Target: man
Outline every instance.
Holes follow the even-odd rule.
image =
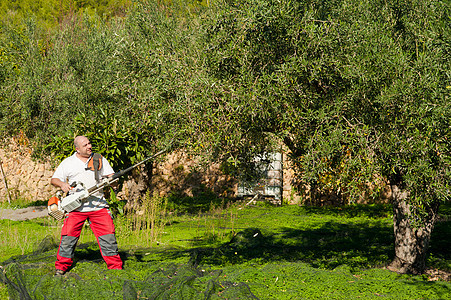
[[[89,197],[80,207],[69,213],[64,221],[61,234],[61,239],[57,255],[57,259],[55,263],[56,275],[62,275],[72,266],[74,251],[77,243],[85,220],[88,220],[90,227],[97,239],[102,256],[109,269],[122,269],[122,261],[118,253],[118,249],[115,234],[115,230],[112,217],[102,191],[101,191]],[[84,136],[77,136],[74,140],[74,144],[76,152],[71,156],[65,159],[57,168],[51,180],[51,184],[59,188],[66,193],[71,189],[71,184],[75,182],[82,182],[86,188],[90,188],[96,184],[96,177],[93,168],[88,168],[93,164],[88,164],[93,158],[92,146],[88,138]],[[114,175],[114,171],[106,159],[102,157],[101,160],[99,174],[102,177]]]

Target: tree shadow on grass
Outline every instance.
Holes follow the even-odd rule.
[[[154,286],[153,282],[139,282],[126,276],[138,274],[144,278],[155,275],[155,267],[165,266],[166,273],[161,276],[166,280],[170,276],[174,276],[186,268],[191,272],[199,272],[203,275],[208,266],[218,269],[226,265],[239,265],[235,272],[241,272],[254,264],[270,264],[275,273],[279,267],[284,268],[304,262],[314,267],[334,271],[326,273],[319,278],[329,278],[331,274],[342,274],[352,276],[354,270],[358,270],[382,266],[390,261],[393,250],[392,227],[384,220],[374,220],[370,221],[350,224],[337,221],[326,222],[322,226],[312,229],[302,229],[285,227],[273,232],[257,228],[247,228],[239,232],[228,242],[216,247],[199,247],[196,241],[191,249],[162,248],[156,247],[139,250],[133,253],[121,251],[120,254],[131,273],[118,273],[126,284],[134,284],[138,288]],[[42,253],[25,256],[9,261],[12,266],[18,263],[25,265],[15,271],[8,267],[7,277],[2,278],[3,282],[8,280],[17,285],[17,278],[27,280],[22,286],[30,291],[41,290],[44,294],[47,280],[51,281],[51,266],[37,262],[54,262],[56,252],[52,242],[51,245],[42,249]],[[401,284],[411,285],[414,291],[413,298],[419,298],[415,291],[427,291],[434,295],[444,295],[436,299],[446,299],[450,289],[440,283],[428,282],[420,276],[403,280],[398,285],[380,284],[404,278],[392,273],[368,270],[364,281],[356,280],[353,285],[357,288],[380,290],[390,295]],[[95,242],[78,245],[75,254],[75,262],[89,262],[87,269],[83,266],[81,275],[64,279],[76,278],[81,286],[86,284],[81,278],[91,278],[85,272],[100,272],[96,264],[104,264],[98,246]],[[445,261],[450,261],[449,242],[446,233],[450,231],[451,222],[438,222],[436,230],[437,234],[432,238],[436,241],[430,247],[435,256],[442,254]],[[167,274],[170,264],[175,261],[173,272]],[[36,269],[33,274],[28,274],[32,268]],[[293,264],[283,264],[287,262],[293,262]],[[187,265],[186,257],[190,258]],[[308,272],[309,277],[314,276]],[[120,288],[115,292],[121,292]]]
[[[221,266],[233,264],[254,263],[269,263],[302,261],[308,263],[312,266],[328,269],[333,269],[340,265],[347,265],[351,267],[362,268],[384,266],[391,261],[394,251],[392,226],[386,219],[391,210],[388,206],[374,205],[370,206],[355,206],[322,208],[312,207],[298,207],[287,211],[283,209],[277,211],[275,216],[281,220],[283,215],[287,214],[287,227],[265,228],[244,228],[229,241],[217,247],[211,247],[207,240],[212,237],[204,237],[192,240],[192,248],[188,250],[173,249],[161,254],[162,259],[176,259],[190,254],[190,262],[194,265],[212,265]],[[311,214],[338,216],[345,218],[358,217],[351,222],[341,221],[330,221],[310,229],[294,225],[288,225],[298,221],[297,217]],[[263,217],[268,217],[266,213]]]
[[[270,232],[257,228],[248,228],[239,232],[229,241],[217,247],[206,247],[204,240],[192,240],[192,249],[172,249],[158,250],[160,259],[165,260],[175,260],[190,255],[190,264],[195,266],[202,265],[220,266],[236,264],[253,263],[303,262],[308,263],[312,266],[325,269],[333,269],[341,265],[347,265],[352,268],[382,267],[391,261],[394,252],[393,241],[393,229],[385,221],[374,221],[369,224],[347,224],[336,222],[328,222],[318,228],[307,230],[286,227],[276,232]]]
[[[143,250],[142,253],[154,253],[163,260],[178,260],[182,258],[190,257],[190,263],[194,265],[212,265],[219,266],[248,263],[269,263],[302,261],[316,267],[327,269],[333,269],[340,265],[347,265],[353,268],[361,268],[380,267],[390,263],[394,253],[392,225],[385,218],[378,220],[389,210],[384,207],[361,207],[327,208],[328,212],[314,207],[299,207],[302,211],[295,210],[294,215],[306,213],[340,215],[345,217],[358,216],[380,216],[369,221],[365,218],[361,221],[350,223],[343,221],[330,221],[312,229],[296,228],[296,226],[279,228],[272,230],[264,228],[246,228],[236,234],[231,240],[216,247],[209,247],[204,238],[192,239],[192,248],[167,248],[159,247]],[[428,262],[429,266],[449,271],[451,256],[451,241],[448,237],[451,230],[451,222],[444,220],[437,223],[432,235]],[[93,242],[76,246],[74,262],[91,261],[96,263],[103,261],[97,243]],[[124,250],[119,253],[125,262],[132,256],[135,261],[148,261],[151,255],[141,255],[141,250],[136,250],[132,255]]]
[[[202,241],[193,240],[193,249],[175,248],[156,248],[136,250],[131,254],[126,251],[120,251],[120,255],[124,262],[131,258],[136,261],[146,262],[153,256],[148,253],[156,254],[162,260],[177,260],[183,257],[190,257],[189,263],[195,266],[202,265],[222,266],[234,264],[253,263],[302,262],[308,263],[314,267],[325,269],[334,269],[341,265],[346,265],[352,268],[367,268],[384,266],[390,262],[394,253],[392,228],[382,221],[377,221],[367,225],[361,224],[346,224],[335,222],[327,222],[321,227],[309,230],[303,230],[292,228],[285,228],[275,233],[267,233],[257,228],[248,228],[239,232],[228,242],[216,247],[201,247]],[[448,250],[451,246],[451,242],[447,236],[451,229],[451,222],[438,222],[431,241],[429,262],[441,269],[448,269],[451,258],[451,254]],[[73,268],[80,262],[102,263],[103,261],[98,245],[94,242],[77,245],[75,252]]]
[[[74,268],[78,261],[79,262],[91,261],[96,262],[103,261],[98,244],[95,242],[89,242],[81,244],[77,245],[77,246],[74,253],[74,262],[73,266]]]
[[[433,265],[433,267],[439,269],[451,272],[451,241],[450,237],[451,227],[451,221],[441,221],[437,222],[431,235],[431,239],[430,246],[428,254],[428,263]]]
[[[288,262],[301,261],[309,263],[314,267],[333,269],[340,265],[347,265],[353,268],[365,268],[385,265],[390,261],[393,251],[392,229],[382,222],[369,226],[344,224],[329,222],[319,228],[308,230],[303,230],[291,228],[284,228],[281,232],[265,234],[257,228],[248,228],[238,233],[231,241],[216,248],[195,248],[191,250],[193,263],[200,264],[220,265],[229,264],[239,264],[247,262],[270,263],[288,261]]]
[[[210,265],[221,266],[233,264],[253,263],[304,262],[314,267],[326,269],[333,269],[341,265],[346,265],[352,268],[361,268],[383,267],[392,261],[394,253],[394,240],[392,223],[386,221],[391,213],[390,205],[380,204],[378,205],[360,205],[340,207],[300,207],[290,213],[296,215],[324,215],[339,216],[346,218],[358,217],[351,222],[341,221],[330,221],[311,229],[300,229],[295,226],[276,229],[258,228],[244,228],[229,241],[217,247],[211,247],[207,237],[192,240],[192,249],[151,249],[150,252],[157,252],[162,259],[177,259],[189,255],[191,265]],[[449,232],[451,232],[451,221],[438,221],[433,232],[429,251],[428,266],[449,271],[451,258]],[[278,211],[279,216],[285,211]]]
[[[304,213],[310,214],[323,215],[336,216],[340,216],[348,218],[358,217],[369,218],[384,218],[390,216],[392,213],[392,204],[354,204],[356,205],[336,206],[325,206],[321,207],[315,206],[303,206],[299,208],[306,212]]]
[[[216,248],[194,248],[190,250],[192,263],[196,265],[200,264],[217,265],[251,263],[295,262],[300,261],[308,263],[314,267],[325,269],[334,269],[338,266],[343,265],[361,269],[377,267],[383,267],[390,263],[394,254],[394,246],[393,229],[383,221],[374,221],[370,224],[346,224],[335,222],[327,222],[321,227],[310,230],[303,230],[292,228],[283,228],[281,232],[265,234],[259,228],[248,228],[238,233],[231,241]],[[451,229],[451,222],[441,222],[436,224],[436,229],[433,235],[429,255],[429,267],[438,268],[449,271],[451,256],[450,252],[451,242],[445,233],[449,233]]]
[[[294,215],[323,215],[340,216],[347,219],[357,217],[353,222],[339,221],[330,221],[311,229],[301,229],[294,227],[286,227],[272,231],[265,228],[246,228],[239,232],[229,241],[217,247],[210,247],[206,237],[192,240],[192,248],[188,250],[174,249],[168,249],[160,254],[162,258],[175,259],[183,256],[190,255],[190,262],[194,265],[212,265],[221,266],[229,264],[287,262],[303,261],[317,268],[333,269],[341,265],[346,265],[352,268],[361,268],[384,267],[392,261],[394,254],[394,240],[392,223],[386,221],[391,213],[390,205],[380,204],[378,205],[360,205],[340,207],[298,207],[299,211],[294,211]],[[451,258],[449,232],[451,232],[451,221],[438,221],[432,234],[429,252],[428,267],[438,268],[449,271]],[[284,211],[278,211],[279,216]]]

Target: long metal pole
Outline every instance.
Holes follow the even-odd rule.
[[[11,198],[10,196],[8,187],[6,178],[2,165],[2,160],[0,157],[0,168],[2,176],[6,191],[7,199],[8,199],[8,203],[11,204]]]
[[[112,178],[114,179],[119,177],[130,171],[140,165],[158,156],[167,151],[167,149],[164,149],[153,155],[134,165],[118,172],[113,175]]]
[[[93,194],[101,190],[106,186],[107,186],[116,181],[118,181],[119,177],[120,177],[124,175],[133,169],[156,157],[166,152],[169,149],[164,149],[153,155],[134,165],[123,170],[119,171],[115,173],[110,177],[92,187],[88,189],[88,194]]]

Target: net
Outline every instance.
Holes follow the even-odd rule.
[[[75,262],[76,268],[62,276],[54,276],[54,263],[56,255],[57,244],[51,237],[45,237],[34,252],[28,255],[16,256],[2,263],[0,271],[0,279],[7,287],[10,299],[134,299],[257,299],[246,283],[226,281],[221,269],[209,270],[190,261],[185,263],[146,261],[142,258],[152,250],[144,249],[131,253],[120,253],[124,258],[124,270],[107,270],[105,264],[101,259],[90,257],[89,253],[98,253],[97,245],[93,243],[89,245],[84,244],[77,247]]]

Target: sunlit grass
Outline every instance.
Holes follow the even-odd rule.
[[[59,236],[61,231],[61,224],[50,218],[44,218],[40,219],[23,221],[0,220],[0,262],[3,261],[12,256],[19,255],[23,255],[32,252],[46,236],[52,236],[55,240],[59,240]]]

